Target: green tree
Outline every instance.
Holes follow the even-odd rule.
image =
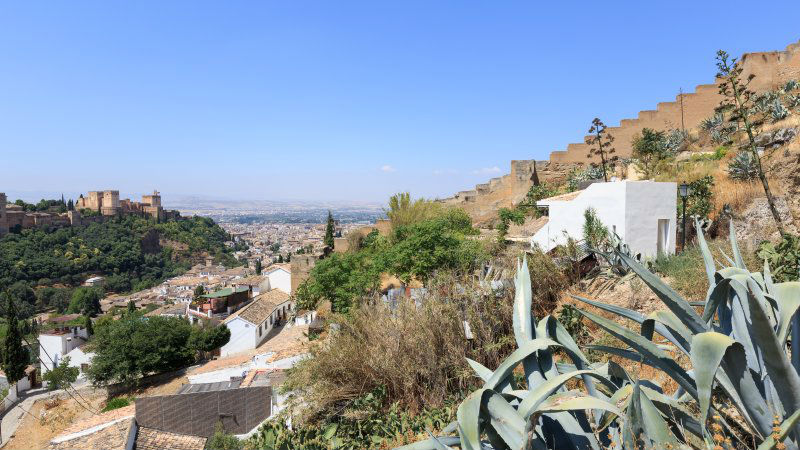
[[[194,290],[194,298],[196,299],[200,297],[206,293],[205,289],[203,285],[198,285]]]
[[[136,313],[137,309],[134,301],[132,299],[128,301],[127,306],[127,312],[128,314],[132,314]]]
[[[69,367],[70,360],[70,356],[65,356],[56,367],[53,368],[42,376],[42,380],[48,382],[48,390],[54,390],[64,388],[71,383],[75,382],[79,374],[79,369],[76,367]]]
[[[74,290],[72,296],[67,312],[72,313],[79,313],[93,317],[101,312],[100,305],[100,300],[102,296],[100,288],[88,287],[79,287]]]
[[[667,146],[667,140],[665,131],[658,131],[648,128],[644,128],[641,133],[635,135],[632,141],[633,155],[637,160],[636,166],[643,174],[645,178],[649,179],[654,175],[660,163],[669,156],[670,152]]]
[[[9,384],[13,384],[22,379],[25,375],[25,371],[29,361],[29,357],[27,349],[23,346],[22,337],[19,327],[19,320],[17,314],[17,308],[10,294],[6,293],[6,309],[5,313],[6,325],[6,330],[3,342],[2,363],[2,368]]]
[[[612,145],[614,140],[613,136],[605,131],[607,128],[599,118],[595,118],[588,132],[589,136],[586,139],[586,144],[590,146],[589,152],[586,157],[591,160],[599,156],[603,173],[604,181],[608,182],[608,171],[607,166],[613,166],[618,159],[618,156],[614,155],[615,149]]]
[[[255,271],[256,275],[261,275],[262,271],[262,264],[260,259],[257,259],[255,262]]]
[[[104,320],[97,324],[92,344],[94,355],[88,374],[95,386],[118,382],[130,382],[146,375],[172,371],[186,366],[195,360],[195,350],[188,345],[192,327],[186,320],[172,317],[157,316],[145,318],[137,315],[124,315],[120,320]]]
[[[334,249],[335,241],[334,237],[335,227],[334,219],[330,210],[328,212],[326,228],[325,234],[323,242],[325,246],[329,247],[330,249]]]
[[[279,263],[283,263],[284,261],[283,257],[280,253],[278,256],[277,262]]]
[[[83,315],[84,321],[84,327],[86,328],[87,334],[87,335],[91,337],[94,333],[92,318],[88,315]]]
[[[721,110],[730,110],[732,114],[732,119],[742,124],[746,132],[748,140],[747,148],[753,158],[755,167],[765,193],[770,210],[777,227],[782,237],[786,233],[765,173],[758,150],[755,136],[758,131],[754,123],[755,105],[756,96],[755,92],[749,89],[749,83],[756,77],[752,74],[743,80],[743,64],[737,64],[737,58],[731,58],[727,52],[719,50],[716,56],[718,72],[716,77],[720,79],[719,88],[719,93],[724,97],[719,106]]]
[[[326,299],[331,302],[333,312],[346,313],[352,305],[354,300],[377,288],[380,278],[380,270],[375,264],[374,260],[365,253],[336,253],[318,262],[312,270],[308,279],[300,285],[296,294],[298,301],[298,307],[302,309],[314,309],[321,300]]]
[[[229,342],[231,334],[229,329],[225,325],[211,326],[205,320],[202,326],[196,326],[192,328],[188,343],[190,347],[200,352],[211,352],[223,346]]]
[[[518,208],[501,208],[498,212],[499,223],[496,228],[498,232],[498,242],[503,245],[505,245],[505,239],[511,223],[522,225],[525,220],[525,215],[524,211]]]

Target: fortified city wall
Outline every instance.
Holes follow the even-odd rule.
[[[474,189],[460,192],[442,202],[463,208],[478,226],[489,224],[494,219],[499,208],[512,206],[522,200],[536,179],[541,182],[563,180],[573,167],[595,161],[587,158],[588,146],[582,142],[568,144],[566,150],[551,152],[549,161],[519,160],[511,161],[510,173],[490,180],[486,183],[476,185]],[[740,57],[744,76],[756,75],[749,88],[758,92],[776,89],[791,79],[800,79],[800,42],[789,45],[784,51],[748,53]],[[616,155],[622,158],[630,157],[632,153],[631,141],[644,127],[659,130],[665,130],[681,127],[681,95],[675,101],[658,103],[655,110],[641,110],[635,118],[621,120],[619,126],[606,128],[613,137]],[[698,85],[693,92],[682,94],[683,108],[683,118],[686,129],[696,128],[704,119],[713,116],[715,108],[720,104],[719,79],[712,84]]]

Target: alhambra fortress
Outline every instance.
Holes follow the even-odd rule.
[[[95,222],[100,222],[109,218],[131,215],[152,218],[158,222],[180,218],[179,212],[175,210],[166,210],[162,207],[160,194],[156,191],[149,195],[143,195],[141,203],[125,199],[120,200],[119,191],[115,190],[89,192],[85,198],[82,193],[75,203],[74,209],[61,213],[54,211],[31,212],[16,204],[8,204],[6,194],[0,192],[0,236],[7,235],[8,231],[35,228],[75,226],[84,225]]]
[[[442,202],[464,208],[477,223],[484,223],[496,216],[496,211],[502,207],[509,207],[522,201],[533,182],[562,181],[573,167],[595,162],[587,156],[590,147],[585,143],[571,143],[563,150],[550,152],[549,161],[519,160],[511,161],[509,174],[492,179],[487,183],[477,185],[474,189],[460,192]],[[613,136],[617,155],[621,158],[630,157],[632,153],[631,140],[644,128],[659,130],[679,129],[683,124],[687,130],[697,127],[703,120],[713,116],[722,98],[719,92],[719,79],[713,83],[696,86],[694,92],[678,95],[675,101],[658,103],[656,109],[640,111],[636,118],[621,120],[618,127],[607,127],[607,132]],[[775,89],[790,80],[800,79],[800,42],[789,45],[784,51],[761,52],[744,54],[741,58],[744,78],[755,74],[749,89],[759,92]]]

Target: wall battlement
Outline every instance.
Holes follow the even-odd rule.
[[[595,161],[588,158],[589,146],[583,142],[568,144],[565,150],[557,150],[550,153],[549,161],[513,160],[510,165],[510,173],[477,185],[474,189],[462,191],[441,202],[463,208],[478,226],[487,226],[496,218],[497,210],[503,207],[510,207],[520,202],[525,196],[533,183],[534,173],[540,182],[564,180],[573,167]],[[665,130],[681,127],[681,99],[683,103],[683,119],[686,129],[696,128],[703,120],[712,116],[721,99],[718,79],[714,83],[697,85],[693,91],[677,95],[674,101],[661,102],[656,105],[656,109],[639,111],[635,118],[622,119],[618,126],[609,126],[607,130],[615,139],[614,144],[616,155],[622,158],[630,157],[632,153],[631,140],[645,128]],[[800,41],[788,46],[782,51],[747,53],[740,58],[744,76],[756,75],[749,88],[759,92],[775,89],[792,79],[800,79]]]

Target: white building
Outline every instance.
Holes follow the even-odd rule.
[[[51,370],[54,366],[58,365],[63,357],[82,345],[87,342],[88,338],[87,330],[83,326],[69,325],[69,323],[75,319],[80,317],[80,315],[74,314],[49,319],[49,322],[56,324],[56,329],[40,333],[39,338],[40,349],[41,371],[44,374]],[[75,366],[74,361],[69,365]]]
[[[77,347],[67,353],[64,357],[69,357],[69,366],[78,368],[80,371],[78,376],[78,380],[86,378],[86,373],[92,360],[94,353],[84,351],[84,347]]]
[[[270,282],[266,290],[279,289],[286,293],[292,294],[291,289],[291,274],[290,269],[284,266],[274,265],[276,266],[269,267],[264,273],[265,278]]]
[[[671,254],[675,252],[677,209],[677,184],[672,182],[634,181],[618,181],[605,183],[595,183],[580,191],[541,200],[536,205],[548,210],[548,222],[531,237],[532,245],[538,245],[547,252],[558,245],[566,244],[568,237],[580,241],[583,237],[584,213],[588,208],[593,208],[601,222],[608,228],[609,232],[615,232],[630,248],[633,253],[639,253],[645,258],[652,258],[661,253]]]
[[[294,304],[290,300],[290,295],[279,289],[273,289],[256,297],[252,302],[224,320],[223,324],[229,328],[231,335],[229,342],[220,349],[221,357],[257,348],[266,338],[269,333],[275,326],[285,322],[288,315],[294,308]]]

